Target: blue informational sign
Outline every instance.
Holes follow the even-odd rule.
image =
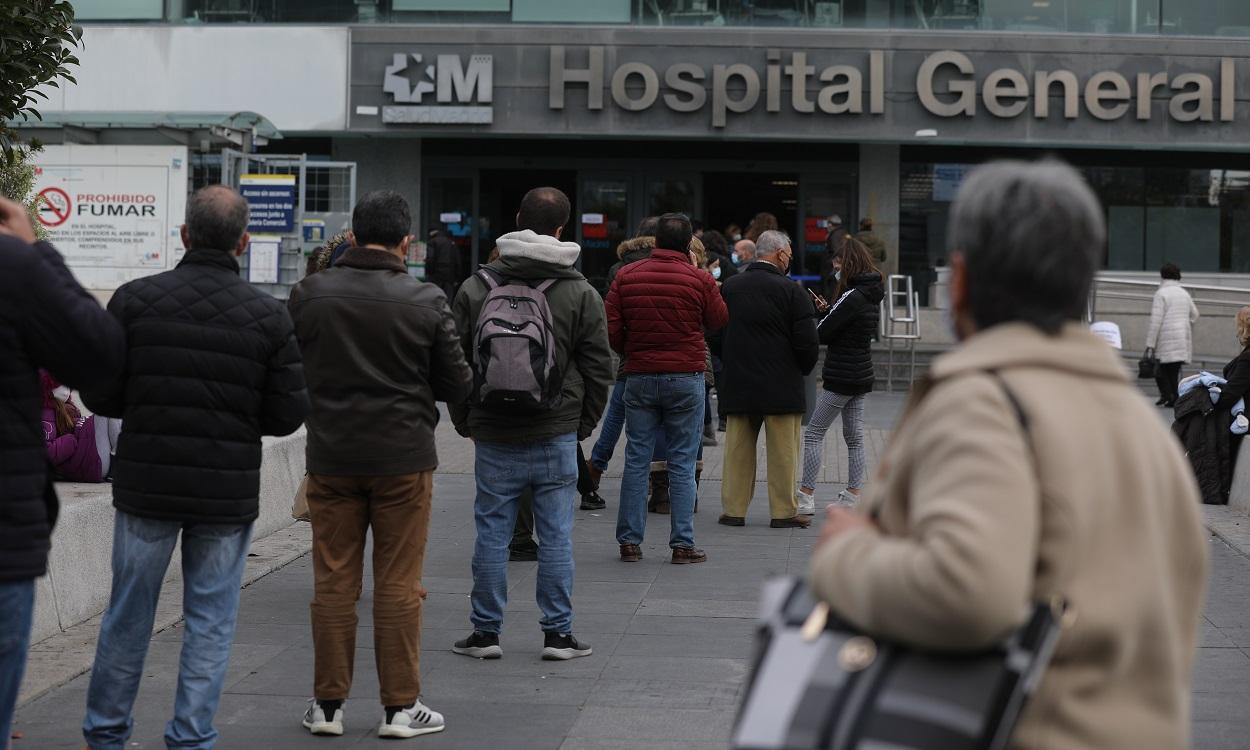
[[[296,187],[294,175],[243,175],[240,180],[240,193],[247,200],[250,210],[249,232],[256,233],[283,234],[293,232],[295,227]]]

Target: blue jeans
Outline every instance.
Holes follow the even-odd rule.
[[[704,408],[704,377],[702,373],[631,375],[627,381],[624,397],[627,441],[625,468],[618,515],[617,536],[619,544],[642,544],[647,517],[646,502],[648,478],[657,429],[662,427],[665,435],[669,477],[671,513],[670,547],[693,547],[693,516],[696,491],[695,468],[701,444]]]
[[[606,470],[618,443],[625,424],[625,412],[622,400],[625,388],[626,380],[617,380],[612,389],[607,410],[603,418],[600,435],[592,449],[590,464],[601,472]]]
[[[166,726],[165,741],[168,748],[212,749],[218,735],[212,724],[223,687],[237,617],[242,575],[250,540],[251,524],[204,524],[148,519],[117,511],[115,520],[110,603],[103,619],[88,691],[83,733],[91,750],[124,750],[133,727],[132,709],[142,675],[162,582],[180,533],[182,538],[183,603],[185,622],[173,719]]]
[[[507,562],[521,495],[528,489],[532,492],[535,531],[539,540],[536,599],[542,614],[540,625],[544,632],[571,633],[573,619],[572,598],[574,563],[571,537],[577,492],[578,467],[576,434],[566,434],[535,443],[512,444],[475,441],[475,472],[477,491],[475,503],[476,541],[472,562],[473,581],[471,621],[475,630],[496,634],[501,631],[507,599]]]
[[[33,612],[35,581],[31,580],[0,583],[0,743],[8,743],[14,710],[26,662]]]

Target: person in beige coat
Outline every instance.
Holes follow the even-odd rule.
[[[1197,487],[1178,445],[1132,385],[1114,351],[1079,323],[1103,243],[1104,223],[1097,200],[1076,172],[1058,163],[1003,162],[982,167],[969,176],[952,211],[952,315],[961,346],[938,359],[914,392],[859,511],[832,508],[809,569],[813,589],[837,614],[870,635],[940,652],[990,647],[1023,623],[1033,603],[1063,596],[1069,607],[1055,655],[1037,692],[1026,706],[1011,743],[1016,750],[1175,750],[1189,747],[1191,677],[1208,562]]]

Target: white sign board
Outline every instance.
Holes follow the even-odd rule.
[[[65,257],[68,267],[86,288],[110,291],[133,279],[172,269],[184,253],[179,232],[185,213],[188,181],[187,148],[179,146],[126,146],[64,145],[47,147],[35,157],[36,191],[43,199],[37,216],[49,233],[49,240]]]
[[[279,264],[281,236],[263,236],[257,235],[252,237],[249,246],[248,271],[248,280],[253,283],[261,283],[276,284],[279,280]]]

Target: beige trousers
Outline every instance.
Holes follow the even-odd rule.
[[[793,518],[798,512],[795,492],[801,443],[802,414],[779,415],[730,415],[727,420],[722,491],[723,512],[728,516],[745,517],[753,494],[756,477],[756,446],[761,428],[765,430],[770,514],[773,519]]]

